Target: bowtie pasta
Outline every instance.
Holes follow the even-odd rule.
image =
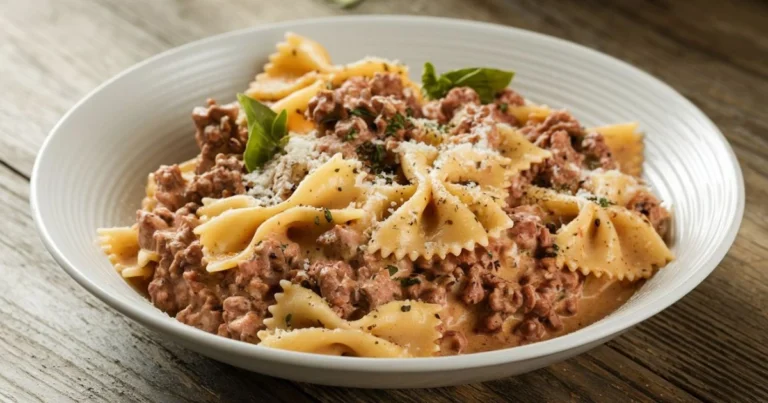
[[[119,274],[145,291],[154,305],[177,320],[214,334],[267,347],[311,353],[364,357],[420,357],[461,354],[512,347],[558,336],[588,325],[619,307],[649,278],[674,258],[665,241],[671,233],[671,215],[642,179],[643,139],[636,122],[587,128],[567,111],[530,103],[509,87],[512,71],[474,67],[437,74],[430,63],[425,64],[421,84],[410,79],[409,68],[399,62],[371,57],[345,64],[335,64],[322,44],[289,32],[237,102],[220,104],[212,100],[192,111],[199,156],[187,162],[162,166],[148,176],[146,194],[131,226],[98,229],[98,242]]]

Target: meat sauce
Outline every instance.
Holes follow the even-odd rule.
[[[455,142],[495,144],[495,123],[517,125],[531,142],[550,151],[554,156],[518,175],[509,190],[507,212],[515,226],[486,246],[441,259],[398,260],[364,252],[368,234],[340,224],[323,233],[297,233],[288,236],[311,237],[318,247],[302,251],[297,242],[279,242],[269,239],[258,246],[253,257],[230,270],[208,274],[199,241],[191,231],[199,224],[195,212],[205,198],[221,198],[254,191],[254,181],[247,176],[240,158],[248,133],[238,116],[236,104],[220,105],[213,101],[193,111],[200,151],[192,181],[184,181],[178,166],[162,166],[155,174],[157,186],[149,211],[138,212],[140,245],[160,255],[151,279],[134,281],[133,285],[150,298],[154,305],[183,322],[214,334],[258,344],[257,332],[262,329],[280,280],[287,279],[319,293],[341,318],[357,319],[372,309],[393,300],[414,299],[443,305],[441,354],[448,355],[492,350],[540,341],[578,330],[608,315],[629,299],[642,282],[619,282],[559,269],[554,260],[553,228],[546,226],[543,213],[537,206],[521,204],[521,193],[531,184],[576,192],[583,184],[581,169],[616,167],[599,133],[587,133],[568,112],[554,112],[542,122],[522,124],[504,111],[509,105],[523,105],[523,98],[509,88],[498,95],[492,104],[480,104],[478,95],[470,87],[453,88],[444,98],[421,104],[397,74],[381,73],[372,78],[351,78],[336,88],[322,91],[310,101],[306,118],[318,124],[312,151],[317,155],[340,153],[346,158],[359,158],[370,177],[392,182],[403,182],[402,172],[398,172],[392,152],[400,141],[428,141],[423,125],[407,124],[408,119],[429,120]],[[265,191],[278,200],[288,198],[295,187],[285,181],[298,181],[311,169],[306,158],[291,161],[287,155],[261,172]],[[652,194],[641,194],[632,204],[637,212],[646,217],[663,236],[668,227],[669,215]]]

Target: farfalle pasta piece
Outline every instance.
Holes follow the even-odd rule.
[[[378,307],[357,321],[347,321],[336,315],[324,299],[313,291],[284,280],[280,284],[284,291],[275,295],[276,303],[268,308],[273,317],[265,319],[264,324],[270,332],[279,329],[299,329],[314,328],[356,330],[402,347],[410,356],[430,356],[440,350],[436,342],[442,336],[437,329],[441,324],[441,320],[435,315],[443,308],[439,305],[415,301],[393,301]],[[261,332],[258,337],[269,337],[269,332]]]
[[[590,175],[583,186],[593,193],[597,198],[603,198],[614,204],[621,206],[626,207],[633,198],[641,191],[648,191],[647,187],[639,180],[635,177],[621,172],[617,170],[610,170],[606,171],[598,170]]]
[[[196,213],[200,217],[201,221],[205,222],[230,210],[252,207],[259,207],[254,197],[246,195],[237,195],[221,199],[213,199],[207,198],[203,199],[203,206],[199,207]]]
[[[138,229],[136,225],[129,227],[101,228],[97,230],[98,236],[97,240],[100,246],[108,258],[110,262],[121,275],[126,278],[135,277],[146,277],[152,274],[153,270],[149,262],[158,262],[159,256],[154,252],[141,249],[138,242]]]
[[[575,196],[559,193],[551,189],[534,186],[530,186],[524,191],[523,202],[525,204],[538,205],[547,215],[547,222],[568,222],[574,218],[580,213],[581,205],[585,200]]]
[[[388,341],[356,329],[343,329],[306,328],[288,331],[279,329],[268,332],[260,331],[261,342],[259,346],[299,352],[339,356],[346,356],[376,358],[406,358],[411,356],[404,348]]]
[[[435,163],[435,167],[439,172],[439,180],[443,182],[457,183],[468,182],[473,183],[487,191],[495,191],[499,190],[504,193],[503,189],[509,186],[508,177],[516,172],[510,172],[510,168],[515,162],[493,150],[474,147],[470,144],[464,143],[453,146],[442,153],[440,160]]]
[[[610,278],[633,281],[642,278],[650,278],[656,269],[662,267],[674,258],[668,247],[646,219],[622,207],[614,206],[603,208],[592,202],[584,202],[576,219],[559,229],[554,239],[558,249],[557,263],[561,266],[566,266],[573,271],[579,271],[585,275],[593,274],[598,277],[606,275]]]
[[[325,74],[335,69],[325,48],[317,42],[292,33],[287,33],[284,41],[277,44],[277,51],[269,57],[269,62],[265,65],[264,73],[258,74],[246,92],[248,96],[261,101],[275,101],[283,98],[314,83]]]
[[[494,186],[505,183],[504,178],[483,178],[489,172],[500,172],[499,168],[510,161],[497,154],[488,154],[484,161],[462,160],[462,151],[470,152],[471,148],[467,143],[445,151],[437,158],[437,149],[423,144],[402,143],[398,149],[404,174],[416,188],[411,198],[401,205],[375,229],[368,247],[371,252],[379,251],[384,257],[394,254],[398,260],[406,256],[413,260],[423,257],[428,259],[435,255],[445,258],[448,253],[459,255],[463,249],[474,249],[476,245],[487,246],[489,238],[512,226],[512,221],[503,211],[502,188]]]
[[[644,159],[643,155],[644,147],[642,134],[638,132],[638,124],[634,122],[630,123],[618,124],[593,128],[588,130],[602,134],[606,144],[609,148],[615,161],[617,162],[622,172],[639,177],[642,172],[642,166]]]
[[[551,152],[536,146],[526,139],[524,135],[517,130],[506,124],[500,124],[497,126],[502,136],[502,141],[498,148],[499,153],[505,157],[510,159],[511,163],[507,168],[507,175],[514,175],[530,168],[532,164],[540,163],[546,159],[553,157]]]
[[[315,124],[306,118],[304,113],[308,106],[309,101],[323,89],[326,87],[326,82],[322,80],[318,80],[312,84],[296,91],[276,102],[269,107],[278,113],[283,110],[286,110],[287,116],[287,126],[289,131],[302,134],[307,133],[315,129]]]
[[[323,226],[331,221],[340,222],[359,219],[362,215],[362,210],[341,210],[348,206],[362,195],[356,185],[357,170],[360,162],[345,160],[338,154],[313,171],[304,178],[291,197],[279,204],[268,207],[242,207],[246,202],[242,196],[220,200],[200,209],[197,213],[206,216],[215,213],[220,213],[194,229],[195,233],[199,235],[205,257],[208,263],[208,271],[216,271],[225,270],[236,266],[238,262],[248,258],[256,243],[263,238],[256,238],[261,226],[289,209],[299,206],[311,206],[309,210],[282,217],[285,222],[295,223],[295,220],[308,219],[311,224],[315,225],[315,216],[319,212],[320,221],[317,226]],[[326,211],[335,217],[332,221],[326,218]],[[282,220],[273,221],[277,227],[283,226]],[[236,206],[241,208],[227,208]]]
[[[521,126],[529,121],[543,122],[552,111],[549,107],[545,105],[526,104],[519,106],[513,106],[511,105],[507,107],[507,113],[515,117]]]

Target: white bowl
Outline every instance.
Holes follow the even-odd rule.
[[[518,374],[560,361],[599,345],[671,305],[699,284],[719,263],[731,245],[739,227],[744,208],[744,187],[739,165],[726,140],[712,122],[688,100],[657,79],[621,61],[573,43],[530,32],[495,25],[434,18],[390,16],[312,19],[271,25],[230,33],[189,44],[144,61],[99,87],[68,112],[51,132],[38,156],[31,181],[31,205],[42,239],[56,260],[83,287],[120,312],[180,344],[215,359],[257,372],[299,381],[357,387],[429,387],[483,381]],[[589,327],[549,341],[504,350],[453,357],[401,359],[376,359],[323,356],[269,349],[209,334],[177,322],[156,308],[122,280],[95,244],[96,228],[131,224],[141,199],[146,175],[160,165],[183,161],[196,153],[190,110],[210,97],[228,102],[247,85],[288,30],[312,37],[328,47],[334,62],[348,62],[369,55],[398,59],[410,65],[416,80],[425,61],[432,61],[441,71],[470,65],[510,68],[517,72],[512,86],[534,102],[568,108],[587,126],[637,120],[646,134],[645,176],[660,197],[671,204],[674,215],[673,251],[678,258],[652,278],[622,308]]]

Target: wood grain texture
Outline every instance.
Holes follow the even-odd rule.
[[[768,203],[768,3],[757,1],[622,1],[446,0],[368,0],[354,10],[344,11],[323,0],[293,0],[290,9],[268,0],[135,0],[7,0],[0,2],[0,198],[0,215],[7,220],[0,242],[0,401],[327,401],[768,401]],[[629,62],[661,78],[697,104],[721,128],[736,151],[744,173],[748,196],[743,226],[731,251],[713,274],[680,302],[606,345],[568,361],[526,375],[481,384],[418,391],[408,390],[383,391],[346,389],[294,383],[246,372],[201,356],[162,339],[113,311],[78,286],[53,262],[37,238],[28,209],[28,179],[36,152],[50,129],[66,110],[100,83],[133,64],[162,51],[210,35],[281,19],[343,14],[390,13],[448,16],[494,22],[537,31],[589,46]]]

